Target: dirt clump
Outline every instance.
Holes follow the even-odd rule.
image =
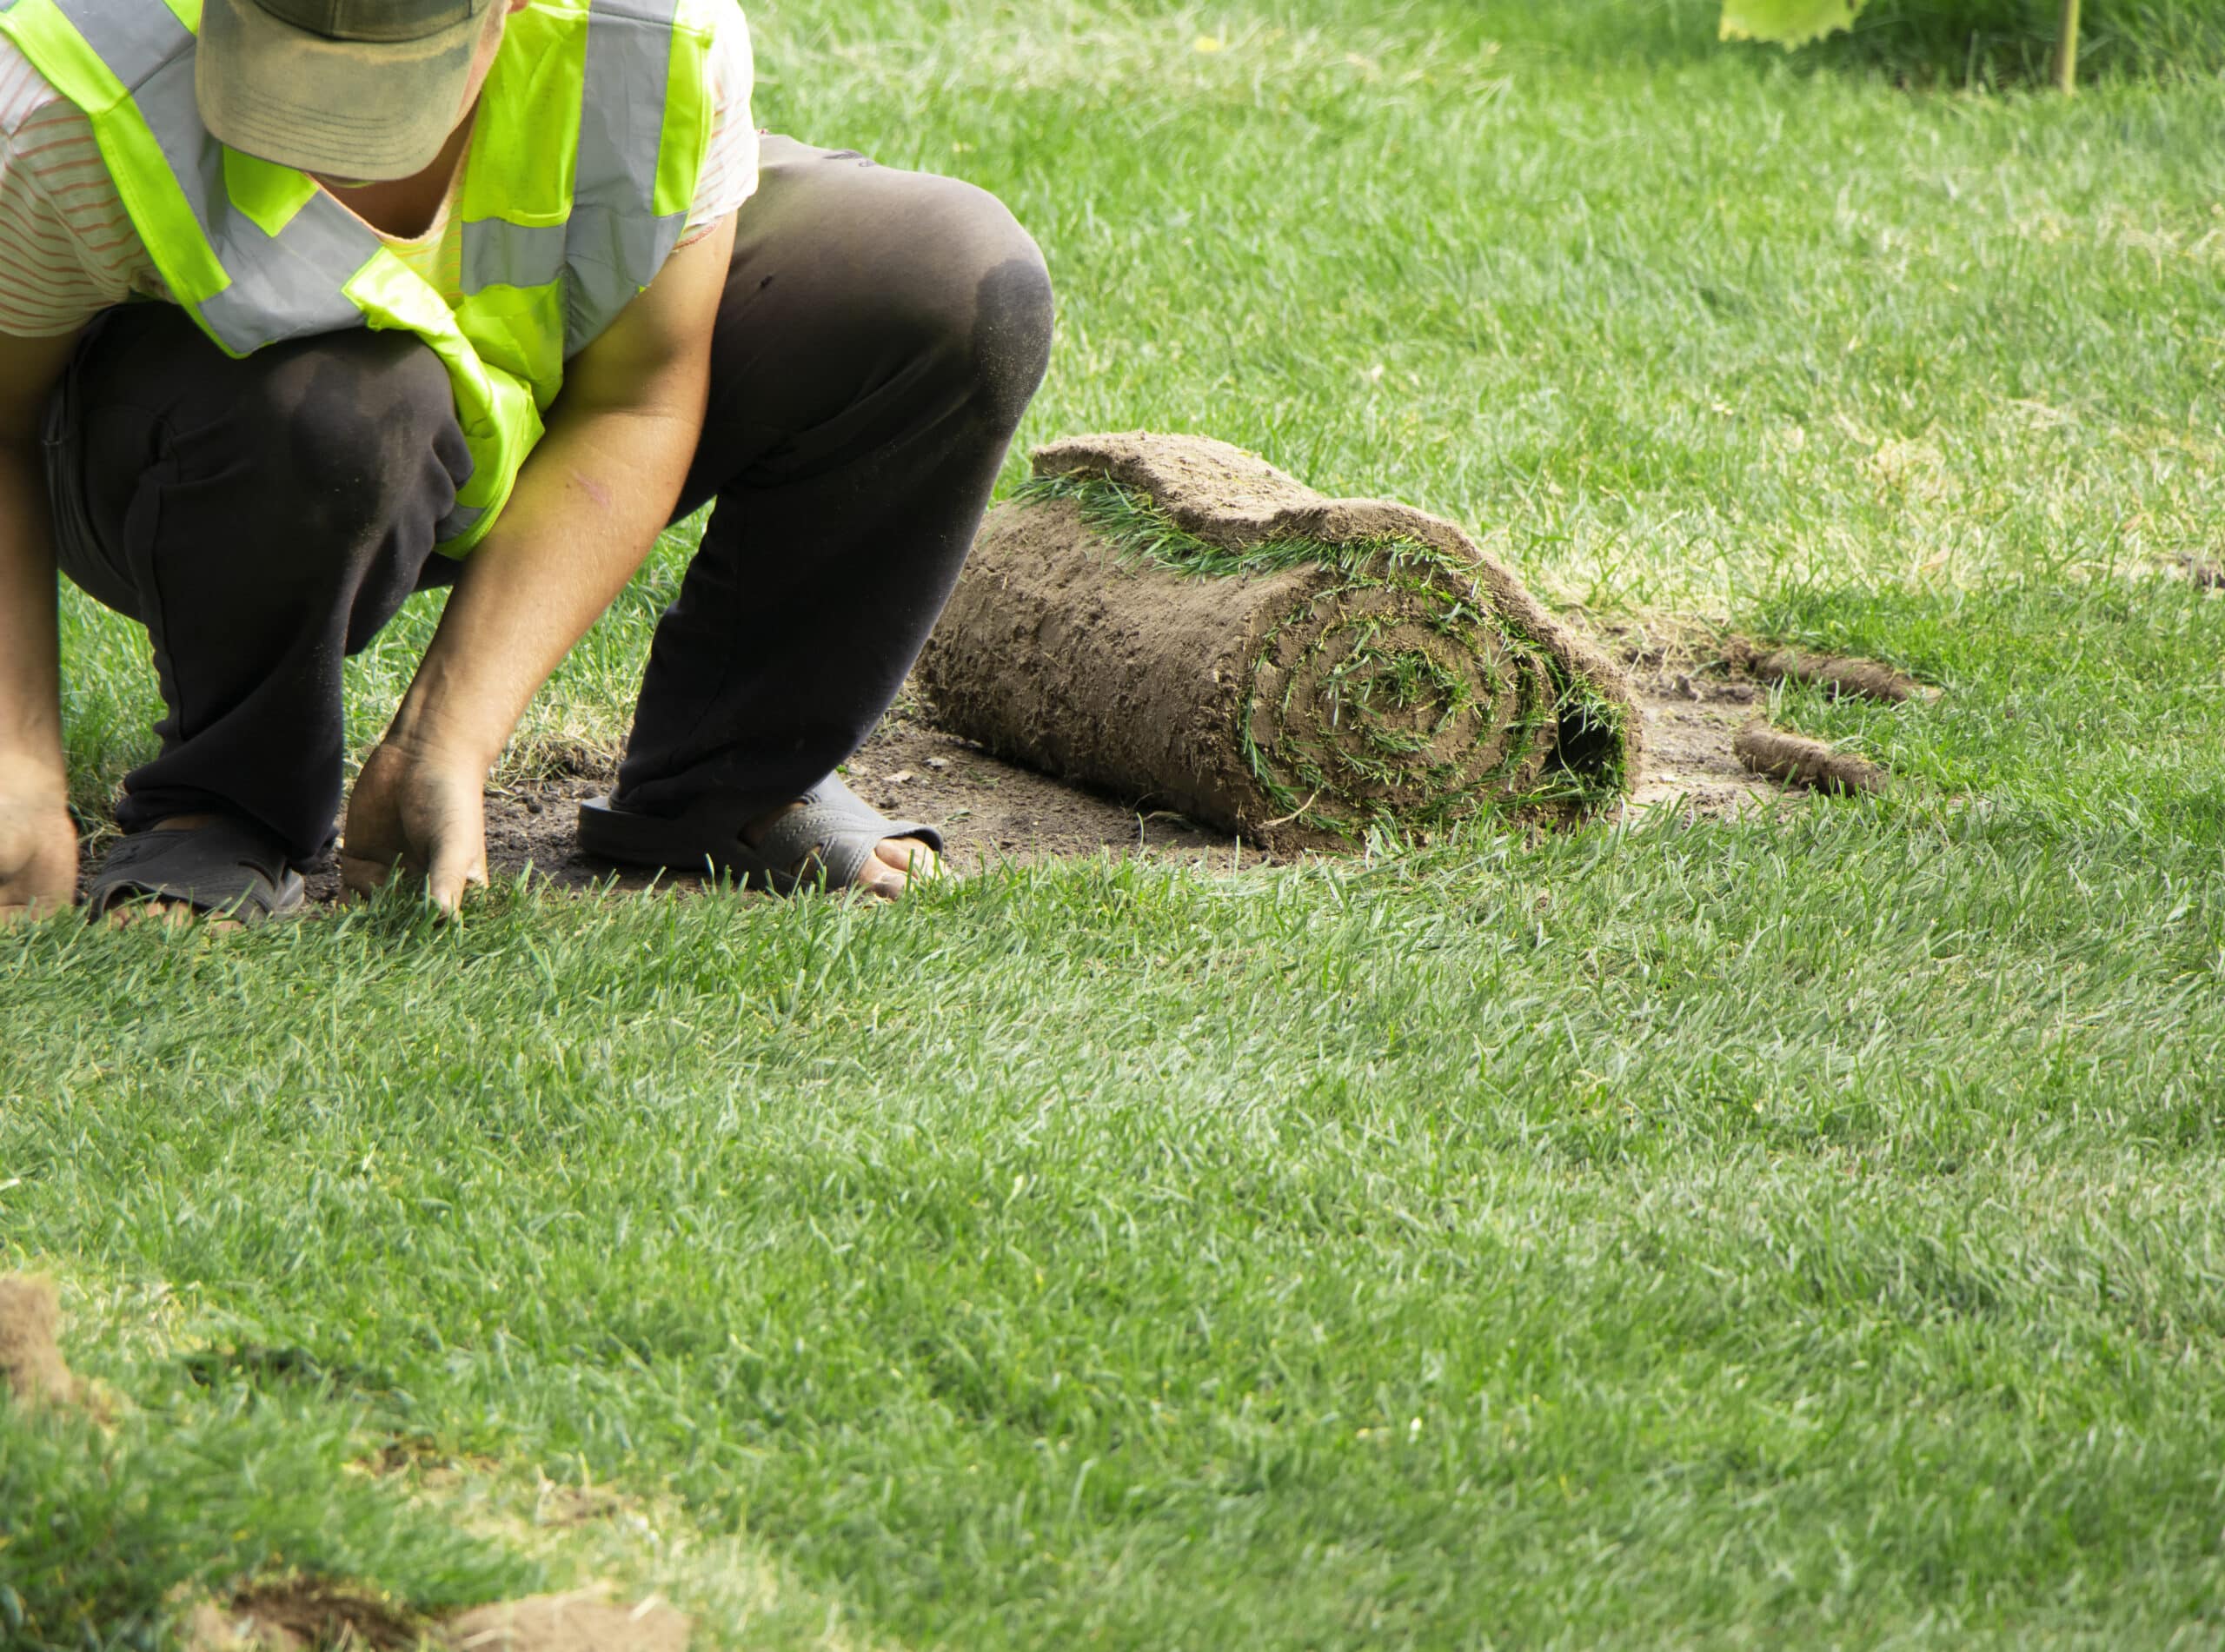
[[[333,1579],[314,1576],[243,1583],[223,1603],[202,1602],[185,1617],[183,1641],[189,1652],[401,1652],[422,1645],[429,1628],[425,1620],[373,1590]]]
[[[476,1608],[447,1620],[437,1631],[435,1642],[455,1652],[685,1652],[693,1624],[685,1615],[653,1600],[628,1608],[581,1595],[549,1595]]]
[[[191,1608],[178,1628],[178,1643],[184,1652],[304,1652],[306,1644],[300,1636],[278,1625],[261,1623],[250,1615],[230,1612],[215,1603],[203,1602]]]
[[[1879,793],[1886,789],[1886,772],[1867,759],[1836,749],[1822,742],[1772,727],[1763,720],[1753,719],[1740,727],[1733,740],[1733,751],[1748,770],[1783,782],[1829,792]]]
[[[1940,691],[1883,662],[1858,657],[1818,654],[1788,647],[1772,647],[1741,638],[1731,638],[1723,648],[1724,664],[1767,682],[1796,681],[1824,687],[1836,697],[1859,697],[1892,703],[1936,699]]]
[[[594,1592],[533,1596],[472,1608],[435,1621],[409,1611],[370,1590],[329,1578],[303,1577],[242,1587],[224,1603],[203,1602],[186,1614],[181,1639],[188,1652],[403,1652],[407,1649],[445,1649],[447,1652],[685,1652],[693,1625],[689,1617],[653,1598],[631,1607],[614,1604]]]
[[[57,1291],[52,1281],[37,1276],[0,1276],[0,1384],[15,1402],[24,1404],[70,1403],[78,1397],[77,1383],[62,1356],[56,1338],[60,1318]]]
[[[2186,554],[2177,558],[2189,580],[2195,588],[2212,591],[2225,590],[2225,565],[2209,558],[2193,554]]]

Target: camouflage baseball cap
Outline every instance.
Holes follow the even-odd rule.
[[[473,62],[489,13],[508,0],[204,0],[197,54],[196,96],[203,123],[218,139],[240,151],[311,172],[359,181],[407,178],[433,163],[460,121]]]

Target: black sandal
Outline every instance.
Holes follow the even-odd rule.
[[[917,839],[940,856],[944,839],[936,828],[915,821],[887,819],[831,774],[805,793],[799,806],[775,821],[754,845],[744,839],[744,830],[761,810],[746,818],[730,799],[707,799],[668,819],[622,808],[604,796],[582,802],[578,820],[578,846],[588,854],[613,861],[732,875],[747,886],[787,894],[802,886],[841,890],[856,883],[884,839]]]
[[[89,918],[99,919],[121,906],[143,901],[176,901],[203,913],[250,925],[299,910],[305,899],[305,881],[292,867],[282,845],[261,826],[228,815],[196,826],[155,828],[129,835],[116,845],[88,886],[86,902]]]

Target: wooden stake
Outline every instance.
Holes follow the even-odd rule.
[[[2082,0],[2062,0],[2059,34],[2055,63],[2056,79],[2059,90],[2065,95],[2075,93],[2076,80],[2081,5]]]

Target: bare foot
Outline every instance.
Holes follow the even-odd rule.
[[[882,839],[877,846],[875,858],[861,872],[854,886],[880,898],[893,900],[902,897],[913,881],[927,882],[942,874],[940,862],[933,849],[915,837]],[[804,806],[800,800],[774,811],[753,824],[743,835],[754,846],[783,818]]]

